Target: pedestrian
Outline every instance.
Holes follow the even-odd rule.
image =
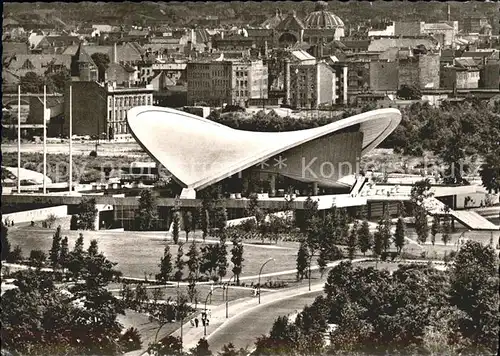
[[[206,319],[204,318],[202,318],[202,323],[204,327],[206,324]]]
[[[209,324],[209,319],[207,319],[206,321],[206,325],[208,328]]]
[[[193,328],[195,324],[194,323],[193,319],[190,319],[190,323]]]
[[[208,309],[208,318],[211,318],[211,309]]]
[[[194,321],[195,322],[195,326],[197,329],[199,322],[198,317],[197,319],[196,317]]]

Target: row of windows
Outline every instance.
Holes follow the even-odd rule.
[[[199,79],[202,78],[210,78],[210,73],[206,72],[188,72],[188,77],[191,78]]]
[[[248,96],[248,90],[237,90],[236,92],[235,90],[235,95],[238,97]]]
[[[206,88],[210,87],[210,82],[206,81],[190,81],[188,84],[188,86],[195,87],[195,88],[199,88],[201,87]]]
[[[113,122],[114,121],[118,121],[125,120],[127,117],[127,109],[123,109],[125,110],[115,110],[114,113],[114,117],[113,115],[113,111],[111,110],[109,110],[109,121]]]
[[[222,70],[213,70],[212,72],[212,76],[214,77],[218,76],[219,77],[228,75],[226,73],[226,71]]]
[[[247,76],[247,72],[245,71],[236,71],[236,77],[242,77]]]
[[[115,134],[124,134],[128,133],[128,128],[126,122],[119,122],[113,124],[113,130]]]
[[[151,105],[151,95],[143,95],[141,96],[135,96],[115,97],[115,106],[119,107],[124,106],[150,105]],[[113,97],[109,97],[109,107],[113,107]]]
[[[215,86],[227,86],[228,84],[228,80],[218,79],[213,79],[212,81],[212,85]]]

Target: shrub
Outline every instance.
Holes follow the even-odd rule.
[[[47,258],[46,253],[41,250],[32,250],[30,253],[30,264],[31,266],[40,268],[43,267]]]
[[[13,251],[12,250],[7,258],[7,262],[12,263],[16,263],[20,262],[24,259],[21,247],[18,245],[16,245]]]
[[[130,326],[120,338],[120,343],[122,346],[124,350],[122,351],[127,352],[128,352],[140,349],[142,345],[142,341],[139,332],[136,328]]]
[[[77,230],[78,228],[78,216],[77,214],[73,214],[71,217],[70,224],[70,230]]]
[[[45,220],[44,222],[46,223],[46,227],[50,229],[54,223],[55,223],[57,219],[55,215],[53,214],[49,214]]]
[[[90,157],[97,157],[97,152],[94,150],[92,150],[89,154]]]

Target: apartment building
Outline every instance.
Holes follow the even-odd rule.
[[[86,135],[99,137],[103,139],[116,140],[131,138],[128,128],[126,119],[128,110],[135,106],[146,105],[152,105],[153,99],[153,90],[152,86],[126,88],[117,86],[113,84],[102,85],[96,82],[82,81],[71,82],[73,99],[72,101],[73,113],[73,134],[80,136]],[[69,100],[64,100],[64,118],[63,130],[65,135],[69,135]],[[69,84],[65,89],[65,97],[69,99]]]
[[[232,105],[245,105],[249,99],[264,99],[268,97],[268,74],[267,65],[263,64],[262,60],[238,59],[234,60],[196,61],[188,63],[186,70],[187,72],[187,99],[188,105],[194,105],[203,102],[209,105],[220,106],[224,103]]]

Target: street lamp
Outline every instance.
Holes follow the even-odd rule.
[[[258,284],[258,302],[260,305],[261,299],[261,285],[260,281],[261,277],[261,273],[263,268],[268,262],[273,261],[274,261],[274,258],[269,258],[268,260],[263,263],[259,271]]]
[[[206,317],[207,305],[208,299],[216,289],[222,288],[220,285],[212,290],[210,290],[206,297],[204,310],[205,314],[204,331],[204,336],[206,336],[206,328],[207,324],[206,321],[207,321]]]
[[[225,285],[224,285],[226,289],[225,291],[226,307],[226,318],[228,318],[228,296],[229,284],[231,280],[235,275],[234,273],[226,283]]]

